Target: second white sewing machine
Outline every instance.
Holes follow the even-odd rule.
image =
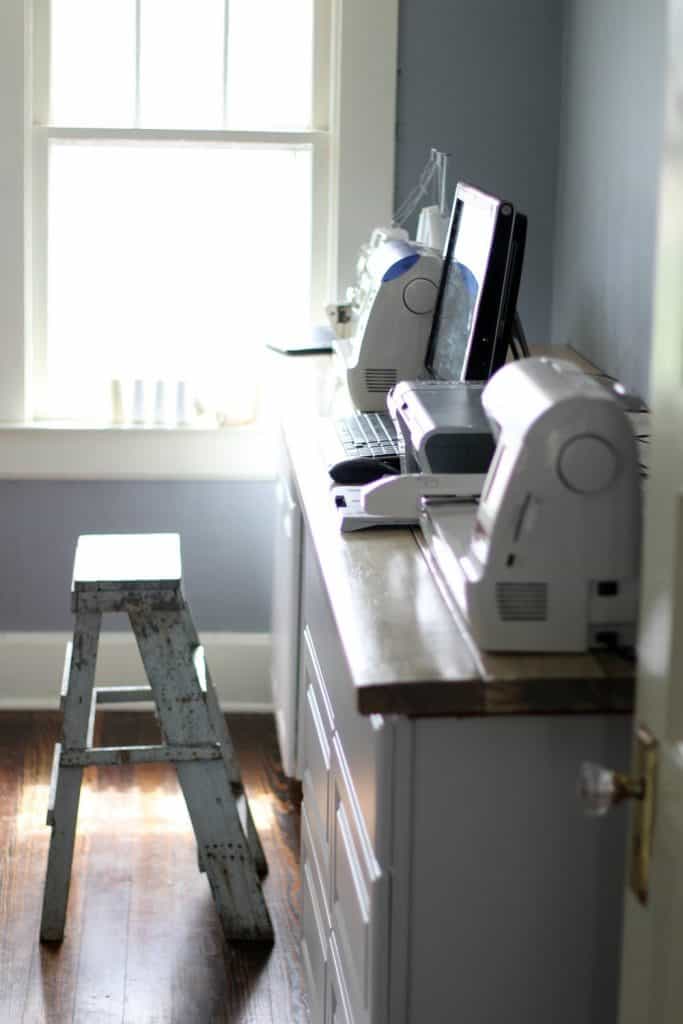
[[[483,405],[499,441],[476,507],[424,498],[421,525],[438,577],[466,620],[477,643],[486,651],[582,651],[594,647],[628,646],[634,643],[637,613],[641,528],[641,488],[636,442],[628,417],[616,398],[599,383],[566,361],[538,357],[509,364],[493,377],[483,392]]]

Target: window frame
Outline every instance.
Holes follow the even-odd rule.
[[[21,425],[29,425],[35,437],[37,412],[41,412],[41,381],[34,369],[45,353],[47,152],[49,137],[165,138],[215,137],[217,141],[288,142],[299,141],[312,146],[313,155],[312,302],[322,315],[326,301],[342,294],[354,277],[357,249],[375,225],[390,222],[393,197],[398,20],[398,0],[314,0],[314,100],[310,132],[178,132],[169,130],[69,129],[47,124],[49,28],[49,0],[5,0],[0,18],[0,140],[0,221],[8,226],[0,242],[0,476],[4,472],[2,452]],[[233,436],[244,439],[242,429]]]

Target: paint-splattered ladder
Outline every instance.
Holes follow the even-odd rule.
[[[73,642],[68,645],[61,694],[63,716],[61,738],[55,749],[47,821],[52,828],[41,923],[41,941],[60,942],[63,938],[83,767],[95,764],[123,764],[167,761],[175,764],[197,840],[199,868],[207,874],[226,938],[233,940],[273,941],[273,930],[259,880],[268,869],[244,792],[234,750],[187,604],[183,596],[179,535],[175,534],[144,534],[140,535],[86,535],[78,539],[72,586],[72,609],[76,616]],[[135,687],[94,687],[95,670],[102,615],[108,612],[127,612],[150,685]],[[99,704],[151,700],[155,705],[164,744],[157,746],[93,747],[94,715]]]

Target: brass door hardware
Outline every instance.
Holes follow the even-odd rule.
[[[633,818],[630,855],[630,887],[642,904],[647,902],[650,865],[655,812],[655,796],[658,749],[657,741],[647,729],[641,726],[636,733],[635,774],[628,775],[607,769],[600,765],[588,762],[581,765],[579,791],[587,815],[604,816],[611,807],[626,799],[637,800]]]

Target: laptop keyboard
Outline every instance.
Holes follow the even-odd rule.
[[[349,416],[337,419],[335,423],[336,430],[345,452],[349,456],[377,458],[400,455],[403,450],[402,439],[398,436],[395,424],[389,414],[376,412],[370,413],[356,412]]]

